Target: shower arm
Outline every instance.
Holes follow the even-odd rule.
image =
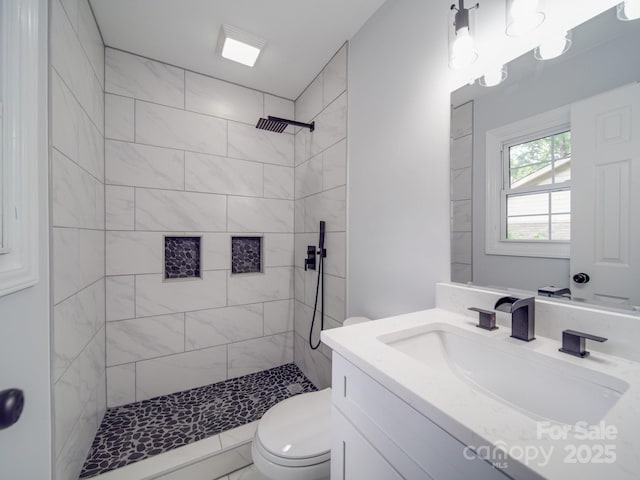
[[[313,132],[315,128],[315,122],[307,123],[300,122],[292,120],[285,119],[269,115],[267,120],[280,123],[284,123],[298,127],[309,128],[310,131]]]

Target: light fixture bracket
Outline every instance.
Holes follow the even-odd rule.
[[[459,7],[454,4],[451,5],[450,9],[456,12],[454,20],[454,25],[456,33],[463,28],[469,28],[469,11],[475,9],[479,9],[479,3],[477,3],[473,6],[469,8],[464,8],[464,0],[459,0]]]

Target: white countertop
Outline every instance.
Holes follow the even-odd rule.
[[[502,448],[511,453],[506,462],[505,472],[516,479],[543,478],[564,480],[570,478],[619,480],[640,478],[640,363],[597,352],[586,358],[577,358],[558,352],[561,339],[549,339],[537,336],[535,341],[528,343],[510,338],[510,328],[488,331],[476,328],[474,318],[440,309],[433,309],[321,332],[322,341],[338,353],[398,396],[460,441],[476,450]],[[614,438],[577,439],[571,433],[563,440],[551,439],[548,431],[538,434],[538,422],[533,417],[494,398],[417,360],[382,342],[377,337],[434,323],[447,324],[499,342],[507,342],[518,348],[586,369],[596,377],[604,373],[625,382],[630,386],[602,420],[604,427],[613,426],[617,431]],[[539,456],[527,462],[520,458],[520,451]],[[554,391],[548,391],[549,401],[554,401]],[[614,454],[614,462],[603,463]],[[542,456],[543,452],[549,456],[546,463]]]

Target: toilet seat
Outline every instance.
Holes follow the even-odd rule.
[[[330,456],[331,432],[330,428],[331,418],[331,388],[325,390],[290,397],[268,410],[259,422],[255,437],[259,450],[266,458],[275,463],[285,466],[300,466],[316,464],[328,460]]]
[[[256,452],[264,459],[278,466],[287,467],[308,467],[326,462],[330,460],[330,451],[321,454],[317,456],[312,456],[301,458],[290,458],[274,454],[267,450],[260,440],[256,435],[253,446]]]

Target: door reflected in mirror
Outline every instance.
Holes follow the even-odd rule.
[[[640,188],[640,62],[635,61],[640,40],[640,21],[620,22],[613,8],[573,29],[571,49],[559,57],[549,60],[537,60],[532,51],[508,63],[509,77],[499,86],[487,88],[474,83],[452,93],[451,203],[452,219],[452,281],[492,287],[535,291],[545,286],[568,287],[572,295],[562,294],[573,300],[626,308],[640,305]],[[577,282],[578,274],[587,274],[589,282]]]

